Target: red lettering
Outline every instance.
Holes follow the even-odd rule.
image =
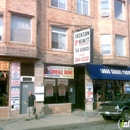
[[[72,71],[66,70],[64,72],[65,75],[72,75]]]
[[[58,74],[62,75],[63,73],[63,71],[61,70],[51,70],[51,74]]]

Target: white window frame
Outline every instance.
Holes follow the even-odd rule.
[[[2,21],[1,34],[0,38],[1,36],[0,42],[4,41],[3,40],[3,36],[4,32],[3,34],[4,28],[4,23],[3,18],[3,14],[0,14],[0,17]]]
[[[17,17],[29,18],[30,20],[30,25],[31,23],[30,28],[31,33],[30,36],[30,42],[24,42],[12,40],[11,41],[11,37],[12,33],[10,36],[10,41],[13,43],[26,44],[27,44],[31,45],[32,43],[32,21],[31,17],[22,16],[16,15],[12,15],[11,18],[11,22],[12,22],[12,16],[17,16],[15,17],[19,16]],[[11,30],[12,29],[12,23],[11,23]],[[10,29],[10,34],[11,32],[12,30],[11,31]]]
[[[64,30],[66,30],[66,32],[65,33],[63,32],[58,31],[54,30],[53,29],[53,28],[62,29],[64,28],[54,27],[52,27],[52,29],[51,35],[54,35],[52,33],[54,33],[58,34],[58,48],[51,48],[53,49],[65,51],[67,51],[67,31],[65,28]],[[60,47],[59,43],[60,45],[60,41],[59,34],[64,34],[66,35],[65,46],[66,44],[65,49],[60,49],[59,45]],[[52,43],[52,39],[51,38],[51,43]],[[52,45],[52,44],[51,44],[51,45]]]
[[[81,3],[81,9],[82,9],[81,11],[81,13],[80,12],[78,12],[78,7],[77,7],[77,12],[78,14],[82,14],[82,15],[90,16],[90,0],[80,0],[82,3]],[[88,14],[84,14],[83,11],[84,8],[83,8],[83,1],[87,1],[88,2]],[[77,4],[78,4],[78,0],[76,0]],[[78,6],[78,5],[77,6]]]
[[[101,17],[110,17],[110,0],[100,0],[100,7],[101,13]],[[106,8],[102,8],[103,6],[102,2],[106,2],[104,1],[108,1],[108,8],[104,9]]]
[[[101,44],[101,54],[104,55],[111,55],[112,51],[112,38],[111,34],[101,34],[100,36]],[[111,52],[109,53],[105,53],[107,54],[103,53],[104,49],[103,51],[102,47],[106,45],[106,46],[110,46],[110,49],[105,51],[109,51]],[[104,35],[104,39],[103,37]]]
[[[52,7],[64,10],[67,10],[67,0],[65,0],[65,8],[60,8],[59,5],[59,0],[57,0],[58,2],[58,8],[57,6],[53,6],[52,4],[52,0],[51,1],[51,5]]]
[[[116,51],[116,56],[126,56],[126,47],[125,40],[125,36],[119,35],[115,35],[115,50],[116,48],[115,53]],[[123,51],[123,55],[119,54],[121,52],[117,52],[117,46],[120,46],[118,45],[117,44],[117,40],[116,42],[117,38],[116,40],[117,37],[122,37],[123,39],[123,44],[122,42],[123,48],[122,46]]]
[[[115,19],[124,20],[125,19],[124,10],[125,9],[124,6],[125,6],[123,1],[118,0],[114,0],[114,15]],[[115,7],[115,2],[119,2],[122,3],[122,18],[117,18],[115,15],[116,8]]]

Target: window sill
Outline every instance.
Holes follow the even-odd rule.
[[[59,49],[48,49],[48,51],[52,51],[63,52],[68,53],[69,52],[70,54],[70,51]]]
[[[10,43],[19,44],[32,45],[32,43],[26,43],[14,41],[10,41]]]
[[[91,18],[95,18],[92,16],[83,14],[76,12],[74,12],[75,14],[87,17]]]
[[[72,12],[72,11],[65,9],[60,8],[53,6],[46,6],[50,8],[56,9],[67,12]]]
[[[115,20],[123,22],[126,22],[126,20],[119,19],[115,18]]]
[[[116,55],[116,57],[129,58],[126,56]]]
[[[112,54],[100,54],[103,56],[112,56]]]

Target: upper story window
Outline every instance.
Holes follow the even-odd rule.
[[[2,41],[3,37],[3,15],[0,15],[0,41]]]
[[[31,18],[29,18],[21,16],[12,15],[11,20],[11,41],[19,42],[24,43],[31,43]]]
[[[109,0],[101,0],[101,16],[104,17],[108,17],[109,15]]]
[[[67,43],[66,30],[66,29],[59,28],[53,27],[52,28],[52,47],[53,49],[57,49],[66,50]]]
[[[88,0],[77,0],[77,12],[81,14],[88,15],[89,15],[89,11]]]
[[[115,15],[115,18],[122,20],[124,19],[124,2],[117,0],[115,0],[114,3],[115,13],[114,11]]]
[[[67,6],[66,1],[67,0],[51,0],[51,6],[58,7],[56,8],[66,9],[66,4]]]
[[[101,35],[101,54],[104,55],[110,55],[111,53],[111,35],[107,35],[103,34],[105,35]]]
[[[125,46],[124,42],[125,38],[124,36],[117,35],[115,36],[116,48],[116,55],[119,56],[125,56]]]

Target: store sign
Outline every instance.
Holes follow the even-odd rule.
[[[64,78],[73,79],[74,77],[74,68],[73,67],[69,67],[57,66],[45,66],[44,69],[44,77],[55,78]]]
[[[4,71],[8,71],[9,69],[9,62],[5,61],[0,61],[0,70]]]
[[[90,38],[91,40],[90,35],[90,29],[85,29],[87,30],[84,30],[74,33],[74,64],[87,63],[91,62],[90,61],[90,52],[91,48],[90,48],[91,46],[90,45],[91,41]]]
[[[114,66],[110,66],[95,64],[88,64],[86,65],[91,78],[94,79],[105,79],[120,80],[130,80],[130,67],[124,67]]]
[[[11,107],[12,109],[10,110],[19,110],[19,106],[20,94],[20,63],[18,63],[12,62],[11,65]]]

